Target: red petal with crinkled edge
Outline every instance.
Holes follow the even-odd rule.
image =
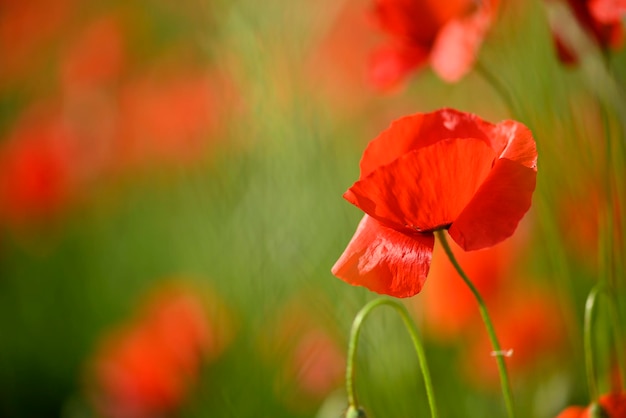
[[[461,112],[450,108],[444,108],[430,113],[420,113],[404,117],[395,121],[384,131],[368,144],[360,163],[360,179],[363,179],[376,169],[390,163],[410,151],[425,147],[446,139],[459,138],[475,138],[482,139],[490,143],[489,137],[497,126],[485,121],[473,114]]]
[[[332,268],[332,274],[352,285],[363,286],[375,292],[401,298],[412,296],[420,292],[426,279],[430,266],[434,241],[433,233],[424,234],[418,233],[404,234],[383,225],[366,214],[361,221],[353,237],[344,252]]]
[[[472,199],[453,223],[449,229],[450,236],[466,251],[482,249],[499,243],[513,234],[519,222],[530,207],[532,195],[536,184],[536,170],[507,159],[499,159]]]
[[[536,145],[531,132],[526,126],[519,122],[512,120],[505,120],[489,128],[489,138],[492,147],[500,158],[505,158],[523,165],[536,171],[537,167],[537,152]]]
[[[442,140],[430,146],[409,152],[391,163],[374,171],[364,179],[356,182],[344,195],[345,198],[371,216],[388,226],[400,230],[428,231],[451,224],[470,201],[491,170],[495,155],[493,149],[483,140],[471,138]]]

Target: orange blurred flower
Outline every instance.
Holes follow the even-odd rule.
[[[118,20],[115,15],[107,15],[91,21],[62,54],[61,61],[61,76],[62,84],[66,91],[89,89],[112,81],[120,76],[124,65],[124,42],[122,29]]]
[[[74,7],[73,0],[37,1],[26,1],[0,0],[0,51],[2,51],[2,65],[0,65],[0,85],[27,70],[36,67],[44,49],[69,19]]]
[[[52,112],[35,110],[26,114],[4,141],[0,145],[0,222],[15,226],[23,225],[30,222],[48,220],[58,214],[76,194],[82,181],[82,176],[74,162],[78,155],[78,140],[74,131],[57,115]]]
[[[506,293],[488,303],[500,345],[509,370],[515,375],[529,372],[542,364],[549,364],[555,360],[565,340],[565,319],[561,310],[555,303],[553,294],[532,287],[525,283],[523,292],[514,288],[509,288]],[[494,355],[491,344],[481,320],[477,319],[466,331],[471,338],[463,356],[467,376],[477,384],[498,385],[499,375]]]
[[[602,417],[611,418],[626,418],[626,392],[619,393],[615,392],[601,396],[598,403],[603,413]],[[557,418],[593,418],[592,409],[599,407],[592,405],[586,408],[577,406],[568,407],[557,416]]]
[[[161,416],[174,411],[181,405],[197,377],[202,361],[214,358],[224,349],[227,339],[209,319],[202,299],[188,289],[182,287],[170,286],[158,290],[145,302],[136,318],[126,325],[108,334],[92,360],[93,394],[94,403],[103,416],[114,418],[133,418]]]
[[[263,335],[262,346],[268,361],[279,364],[279,374],[276,384],[276,390],[285,403],[295,410],[300,410],[322,400],[342,384],[345,367],[345,356],[336,339],[331,331],[309,307],[314,306],[320,306],[321,301],[311,304],[298,299],[290,302],[277,314],[273,331]]]
[[[425,297],[411,300],[417,308],[421,307],[422,318],[430,335],[442,341],[449,341],[457,338],[465,332],[467,326],[479,317],[478,305],[473,295],[441,248],[435,246],[428,284],[424,289]],[[457,244],[451,241],[450,245],[457,260],[487,303],[491,300],[498,297],[510,279],[516,257],[521,248],[518,235],[497,245],[480,251],[468,252],[463,251]]]
[[[117,157],[122,164],[157,161],[158,162],[187,161],[199,158],[203,155],[207,142],[211,140],[218,121],[217,115],[219,108],[216,98],[215,92],[218,79],[200,72],[190,72],[186,71],[170,76],[150,76],[125,86],[120,92],[120,134],[116,147]]]

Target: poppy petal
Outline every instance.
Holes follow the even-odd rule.
[[[460,139],[456,138],[438,142],[430,146],[409,152],[387,165],[374,171],[364,179],[358,181],[344,194],[345,198],[371,216],[383,223],[398,230],[430,231],[451,224],[463,210],[490,172],[495,156],[493,149],[483,140],[472,138]]]
[[[468,204],[448,229],[452,239],[466,251],[482,249],[494,245],[507,238],[513,234],[519,222],[530,207],[532,195],[536,184],[536,170],[507,159],[499,159],[489,175]]]
[[[489,136],[492,146],[500,158],[504,158],[518,163],[535,170],[537,166],[537,152],[536,145],[531,132],[526,126],[516,121],[511,120],[507,120],[494,125]]]
[[[388,164],[410,151],[431,145],[439,141],[454,138],[478,138],[489,142],[489,135],[492,135],[495,125],[482,120],[474,114],[461,112],[450,108],[445,108],[429,113],[420,113],[398,119],[392,123],[390,127],[369,143],[360,162],[360,179],[363,179],[373,171],[380,167]]]
[[[590,0],[588,3],[589,12],[594,19],[600,23],[605,24],[621,24],[621,20],[626,14],[626,0]]]
[[[569,407],[561,412],[557,417],[558,418],[583,418],[585,413],[585,407],[573,406]]]
[[[434,244],[434,234],[424,234],[418,233],[404,234],[383,225],[366,214],[361,221],[353,237],[344,252],[332,268],[332,274],[352,285],[363,286],[375,292],[401,298],[412,296],[420,292],[426,279],[430,266]]]
[[[445,81],[450,82],[457,82],[472,69],[484,37],[491,23],[491,18],[490,14],[482,12],[478,12],[468,18],[452,20],[442,27],[433,46],[430,59],[433,70]]]
[[[400,86],[410,73],[427,62],[428,52],[420,48],[400,47],[389,46],[380,48],[373,53],[370,59],[369,80],[375,88],[384,91],[390,91]]]

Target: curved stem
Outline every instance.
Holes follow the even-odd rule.
[[[417,354],[424,382],[432,418],[438,417],[430,375],[425,355],[424,349],[419,338],[417,329],[410,317],[405,307],[397,302],[386,298],[378,298],[368,303],[359,311],[354,320],[352,325],[348,349],[347,365],[346,370],[346,385],[349,407],[354,410],[358,409],[358,402],[355,389],[355,373],[354,369],[355,359],[359,336],[361,331],[362,324],[367,316],[377,307],[383,305],[387,305],[395,309],[400,315],[410,335]]]
[[[439,230],[435,232],[445,251],[448,257],[458,273],[472,292],[479,306],[480,312],[493,348],[500,376],[502,390],[508,415],[511,418],[515,417],[514,410],[512,393],[504,359],[505,353],[502,351],[496,335],[494,326],[487,311],[486,305],[479,292],[461,268],[452,251],[448,243],[443,230]]]

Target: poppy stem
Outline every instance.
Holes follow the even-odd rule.
[[[608,309],[609,319],[613,333],[615,348],[615,354],[617,358],[618,368],[620,375],[621,384],[624,385],[624,357],[622,353],[623,345],[619,328],[620,323],[614,299],[607,286],[603,283],[599,283],[593,287],[588,296],[585,305],[583,338],[586,370],[587,377],[590,395],[592,402],[598,401],[599,392],[596,380],[595,360],[593,346],[593,335],[592,330],[594,314],[596,310],[597,298],[600,293],[604,293],[609,303]]]
[[[514,418],[514,406],[511,388],[504,358],[508,353],[502,350],[498,341],[493,323],[489,315],[484,301],[476,288],[460,266],[453,253],[448,243],[443,230],[439,230],[435,232],[445,251],[449,259],[458,273],[472,292],[479,306],[480,313],[486,328],[495,355],[500,377],[502,390],[504,397],[505,403],[509,418]]]
[[[501,82],[478,60],[475,65],[476,70],[485,80],[490,86],[492,86],[497,93],[504,102],[509,111],[511,115],[515,115],[517,108],[514,101],[513,96]]]
[[[595,311],[596,301],[599,290],[599,286],[594,286],[587,297],[585,305],[584,320],[583,342],[584,348],[586,372],[590,397],[593,403],[599,398],[599,393],[596,381],[596,375],[594,358],[593,353],[592,332],[593,315]]]
[[[346,373],[346,385],[349,407],[349,411],[357,411],[359,406],[355,389],[355,360],[359,337],[364,319],[377,307],[383,305],[387,305],[393,308],[401,316],[405,326],[410,335],[417,354],[424,381],[427,397],[432,418],[438,417],[432,384],[423,346],[419,337],[417,329],[405,307],[401,304],[388,298],[378,298],[366,304],[357,314],[352,324],[348,350]]]

